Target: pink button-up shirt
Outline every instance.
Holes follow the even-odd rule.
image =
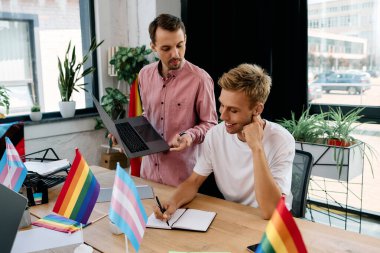
[[[164,79],[159,73],[158,66],[162,63],[156,62],[146,66],[139,72],[139,81],[140,93],[143,109],[143,114],[168,143],[178,133],[185,131],[191,135],[193,139],[193,145],[181,151],[176,151],[154,154],[143,157],[141,168],[141,177],[168,185],[176,186],[189,177],[195,164],[199,145],[203,140],[208,129],[217,124],[217,117],[214,92],[214,86],[212,78],[202,69],[194,65],[189,62],[185,61],[181,69],[169,71],[168,77]]]

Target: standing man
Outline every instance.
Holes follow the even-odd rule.
[[[186,34],[185,27],[180,18],[167,14],[162,14],[150,23],[149,30],[152,50],[157,53],[159,60],[144,67],[139,74],[139,85],[144,115],[169,144],[171,148],[169,152],[149,155],[143,157],[141,168],[141,177],[168,185],[177,186],[191,175],[196,159],[199,144],[203,142],[206,132],[213,126],[217,124],[217,117],[214,93],[214,86],[212,78],[202,69],[185,60],[186,40]]]
[[[219,84],[222,89],[219,99],[221,105],[219,110],[223,121],[208,132],[202,145],[201,152],[193,171],[192,175],[177,188],[170,200],[162,205],[166,211],[163,215],[158,207],[154,209],[156,217],[167,221],[176,209],[189,202],[195,197],[199,188],[209,175],[214,172],[216,182],[225,199],[254,207],[259,207],[263,218],[269,219],[282,195],[286,195],[287,207],[291,208],[292,198],[291,194],[292,164],[295,152],[295,142],[293,137],[288,131],[278,124],[262,119],[260,115],[264,109],[264,105],[270,93],[271,79],[258,65],[242,64],[223,75],[219,80]]]

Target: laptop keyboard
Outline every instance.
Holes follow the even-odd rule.
[[[121,124],[116,124],[120,137],[125,143],[131,153],[147,150],[149,149],[148,147],[141,138],[134,130],[132,126],[127,122],[125,122]]]

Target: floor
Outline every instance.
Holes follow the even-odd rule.
[[[380,239],[380,220],[372,218],[366,217],[361,217],[361,223],[358,215],[351,214],[347,214],[347,219],[345,213],[343,212],[330,209],[313,204],[309,204],[306,212],[305,218],[312,221],[330,226],[339,228],[354,232],[356,232],[378,238]]]

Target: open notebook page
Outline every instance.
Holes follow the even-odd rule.
[[[193,209],[177,209],[169,221],[169,226],[164,222],[160,220],[155,218],[154,213],[149,216],[148,221],[146,226],[151,228],[172,229],[179,229],[199,231],[206,231],[210,225],[214,218],[216,214],[215,212],[211,212]]]
[[[167,223],[156,218],[155,217],[154,213],[153,213],[149,216],[148,221],[146,226],[148,227],[157,228],[168,229],[172,229],[171,227],[175,221],[177,221],[186,210],[187,209],[177,209],[175,213],[174,213],[169,221],[169,224],[170,226],[167,225]]]
[[[187,209],[185,213],[171,226],[174,228],[191,230],[202,231],[206,231],[210,225],[214,218],[216,214],[215,212],[210,212],[201,210],[193,209]]]

